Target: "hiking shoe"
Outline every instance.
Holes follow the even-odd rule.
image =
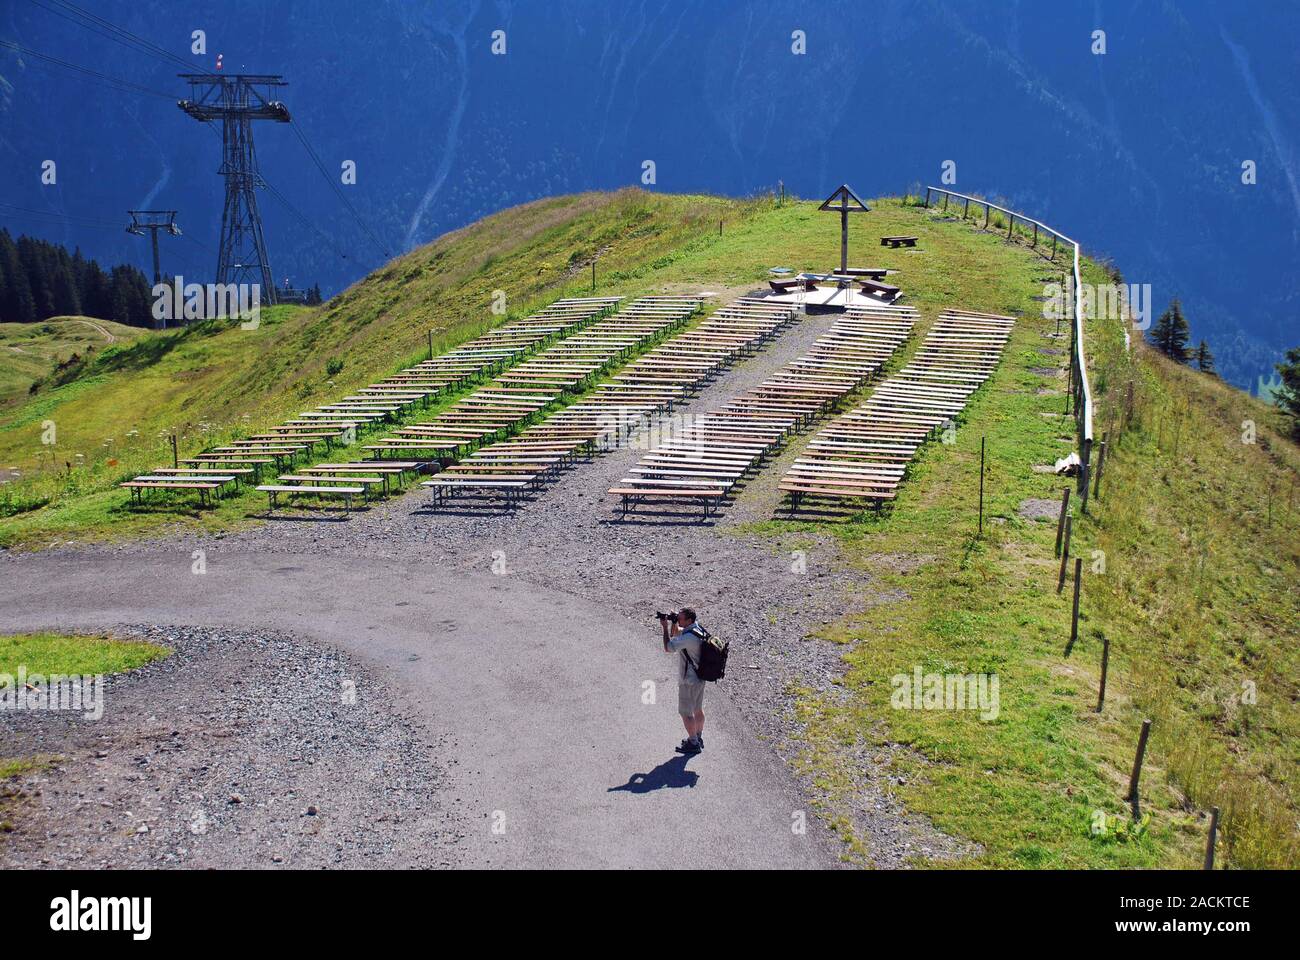
[[[687,737],[680,743],[676,749],[677,752],[689,755],[698,754],[703,749],[701,744]]]

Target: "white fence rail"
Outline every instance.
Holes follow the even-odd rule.
[[[1078,476],[1078,489],[1081,499],[1081,509],[1086,512],[1090,485],[1091,458],[1094,440],[1093,427],[1093,401],[1084,348],[1080,246],[1073,239],[1037,220],[993,203],[986,199],[963,194],[937,187],[926,186],[925,207],[930,208],[932,198],[943,197],[943,210],[948,210],[951,201],[962,203],[962,220],[969,218],[971,205],[975,205],[977,222],[979,207],[984,209],[984,229],[988,228],[992,211],[997,211],[1008,217],[1007,238],[1012,240],[1017,222],[1032,230],[1031,246],[1050,260],[1056,261],[1059,246],[1063,245],[1072,258],[1073,297],[1068,306],[1071,322],[1071,347],[1070,390],[1078,429],[1081,465]],[[1048,237],[1051,241],[1050,254],[1046,245]]]

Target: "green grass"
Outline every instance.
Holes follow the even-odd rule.
[[[1300,648],[1300,455],[1278,411],[1216,379],[1172,363],[1140,343],[1128,357],[1113,329],[1094,334],[1100,411],[1098,427],[1111,435],[1101,501],[1082,529],[1087,542],[1106,553],[1107,574],[1094,579],[1094,618],[1122,658],[1132,701],[1132,720],[1152,718],[1152,744],[1174,789],[1197,809],[1222,807],[1225,851],[1231,864],[1245,868],[1295,868],[1299,866],[1300,716],[1297,707]],[[1129,380],[1134,384],[1131,416],[1126,399]],[[1255,442],[1247,442],[1246,422],[1254,424]]]
[[[30,675],[105,675],[127,672],[170,655],[169,649],[151,643],[116,639],[101,635],[72,635],[45,632],[32,634],[0,635],[0,674],[16,675],[21,667]]]
[[[144,335],[147,331],[113,322],[79,317],[63,317],[32,324],[0,323],[0,411],[30,395],[33,383],[48,381],[60,364],[67,364],[75,356],[83,360],[114,344],[127,344]]]
[[[21,669],[27,678],[65,676],[107,675],[125,673],[169,656],[172,652],[167,648],[146,642],[121,640],[102,635],[75,635],[46,632],[24,634],[0,635],[0,674],[16,679]],[[0,757],[0,783],[43,769],[59,758],[45,756]],[[0,835],[14,829],[12,819],[19,815],[18,803],[23,791],[0,787]]]
[[[6,759],[0,758],[0,780],[5,780],[42,769],[50,761],[40,758],[24,758]]]

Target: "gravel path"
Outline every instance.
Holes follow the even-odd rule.
[[[725,700],[752,738],[769,743],[780,758],[790,759],[799,747],[790,689],[799,684],[822,692],[832,687],[842,671],[842,648],[809,637],[821,628],[866,605],[892,600],[844,563],[833,540],[801,534],[753,537],[739,529],[744,522],[771,519],[778,509],[777,467],[769,466],[714,518],[703,524],[692,507],[676,517],[671,509],[639,512],[622,521],[607,491],[644,452],[644,441],[580,464],[512,514],[494,505],[430,508],[428,493],[420,488],[339,521],[337,514],[290,510],[261,526],[232,535],[79,550],[70,556],[129,564],[141,556],[183,558],[200,548],[214,566],[226,558],[293,556],[298,566],[343,559],[379,578],[387,565],[415,565],[424,572],[418,587],[432,587],[461,578],[509,589],[519,596],[560,598],[555,618],[540,629],[543,634],[584,632],[600,641],[603,622],[611,622],[644,645],[655,646],[654,610],[694,606],[709,629],[734,641],[729,674],[714,699]],[[859,796],[850,814],[873,845],[873,859],[878,866],[902,866],[907,857],[926,851],[933,856],[957,855],[959,846],[895,807],[865,763]],[[803,319],[757,357],[734,366],[677,413],[702,413],[766,378],[780,365],[801,354],[834,318],[813,316]],[[811,783],[796,784],[787,764],[777,765],[775,792],[816,793]],[[588,702],[597,729],[609,706]],[[834,863],[832,847],[817,855],[821,864]],[[462,624],[476,616],[472,608],[454,619]],[[287,593],[286,604],[302,604],[302,597]],[[568,752],[560,743],[551,749],[561,758]]]
[[[114,633],[173,648],[172,657],[106,682],[104,718],[96,722],[69,712],[7,712],[0,716],[6,754],[58,758],[40,772],[22,779],[1,802],[13,828],[0,841],[0,869],[21,868],[435,867],[455,864],[464,826],[443,807],[443,774],[434,760],[446,746],[430,739],[414,714],[396,709],[378,677],[355,661],[274,632],[124,626]]]

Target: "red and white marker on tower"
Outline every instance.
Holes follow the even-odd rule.
[[[217,57],[216,66],[216,70],[222,70],[222,65],[223,55],[219,53]]]

